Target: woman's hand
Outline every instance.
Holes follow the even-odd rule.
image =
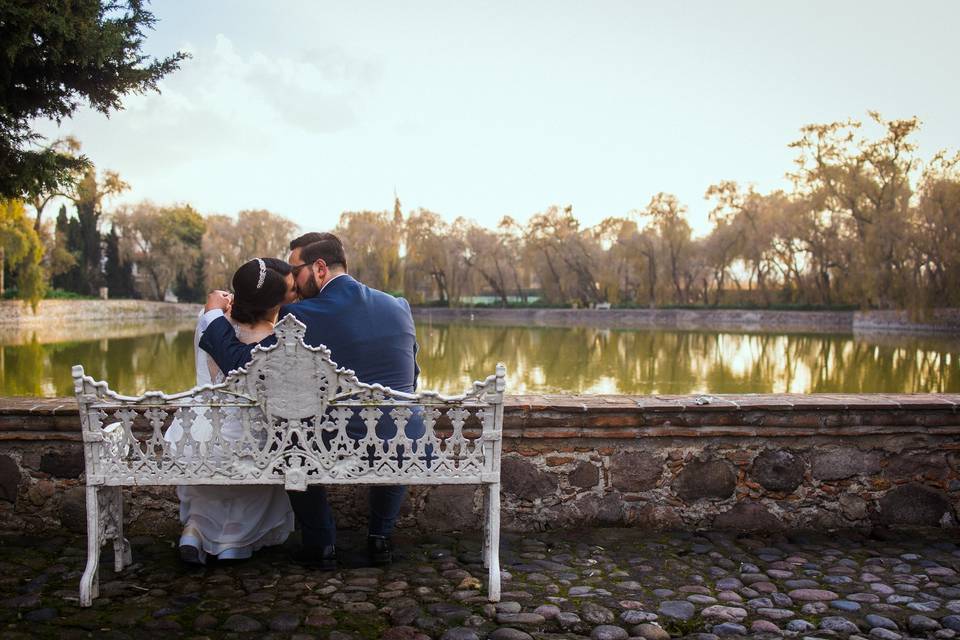
[[[220,308],[225,313],[229,313],[233,300],[233,294],[222,290],[214,290],[208,294],[205,308],[205,312]]]

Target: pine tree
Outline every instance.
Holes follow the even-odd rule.
[[[174,287],[174,292],[180,302],[204,302],[206,298],[204,258],[201,254],[194,264],[193,268],[186,272],[179,272]]]
[[[126,298],[135,297],[135,285],[132,270],[132,264],[128,261],[124,261],[121,255],[118,235],[115,227],[111,226],[110,232],[105,235],[105,280],[111,298]]]
[[[55,230],[56,236],[55,242],[56,250],[53,257],[58,264],[54,265],[52,283],[55,288],[73,292],[84,292],[82,272],[79,262],[81,242],[79,224],[76,218],[68,218],[66,206],[62,204],[57,217]]]

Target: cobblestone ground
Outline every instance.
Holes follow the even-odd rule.
[[[89,610],[77,607],[77,586],[84,559],[82,537],[2,537],[0,541],[0,633],[3,638],[96,638],[203,637],[448,639],[592,638],[597,639],[740,636],[769,637],[865,637],[888,640],[904,637],[953,638],[960,632],[960,549],[955,538],[939,531],[869,537],[857,534],[787,534],[769,538],[721,533],[646,534],[622,528],[505,536],[503,601],[494,606],[485,600],[485,572],[479,562],[479,539],[475,535],[397,538],[403,558],[385,570],[349,566],[335,572],[307,571],[288,560],[285,549],[266,550],[248,561],[191,569],[178,562],[172,539],[132,538],[135,565],[115,575],[109,562],[101,570],[101,596]],[[356,563],[361,535],[343,535],[342,560]]]

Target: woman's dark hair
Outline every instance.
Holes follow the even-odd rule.
[[[284,277],[292,272],[292,267],[290,264],[283,260],[275,258],[261,258],[264,262],[267,268],[278,272]]]
[[[242,324],[253,324],[266,318],[268,312],[283,302],[288,290],[286,275],[292,271],[290,265],[283,261],[272,258],[252,259],[241,266],[233,275],[232,286],[234,293],[231,315],[234,320]],[[264,275],[262,283],[258,286],[261,271],[260,260],[264,262]]]

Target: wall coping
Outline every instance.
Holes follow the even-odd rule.
[[[800,332],[804,333],[911,334],[960,334],[960,309],[940,308],[929,310],[925,317],[912,317],[910,312],[905,310],[834,311],[818,310],[738,309],[691,308],[619,309],[508,308],[484,307],[413,307],[413,314],[419,322],[451,323],[474,322],[481,324],[516,326],[584,326],[615,329],[657,329],[760,332],[765,333]]]
[[[852,437],[917,433],[960,434],[960,394],[737,394],[631,396],[621,395],[537,395],[506,396],[504,412],[504,437],[510,439],[630,439],[656,437],[700,438],[709,437],[787,437],[830,435]],[[74,398],[0,397],[0,441],[80,440],[78,410]]]

